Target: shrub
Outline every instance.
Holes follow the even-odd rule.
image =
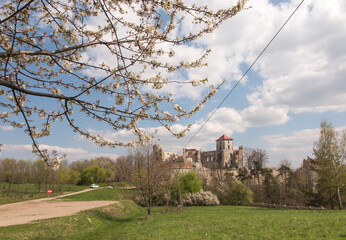
[[[219,205],[220,201],[218,199],[216,195],[209,191],[204,192],[206,191],[201,190],[200,192],[196,193],[191,193],[187,194],[183,201],[186,206],[206,206]]]
[[[201,177],[194,171],[190,171],[188,172],[183,174],[179,174],[178,178],[180,186],[180,191],[183,199],[187,194],[192,193],[198,193],[202,188],[203,183]],[[178,182],[176,178],[175,178],[171,186],[171,200],[179,202],[179,195]]]
[[[250,188],[243,184],[239,182],[232,182],[225,190],[216,192],[217,195],[220,200],[221,204],[226,205],[247,205],[252,204],[253,200],[253,193]]]

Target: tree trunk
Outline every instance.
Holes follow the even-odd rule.
[[[338,185],[337,189],[338,201],[340,211],[341,210],[343,209],[341,196],[340,192],[340,188]]]
[[[150,220],[151,218],[151,206],[149,206],[148,209],[148,214],[147,219]]]
[[[334,208],[334,200],[331,192],[330,190],[329,195],[331,207],[332,211]]]
[[[7,197],[9,197],[11,185],[11,183],[9,180],[7,192]]]

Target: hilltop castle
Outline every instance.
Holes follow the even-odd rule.
[[[204,151],[195,149],[191,149],[183,148],[183,155],[179,155],[175,153],[164,152],[161,145],[156,145],[154,149],[163,161],[169,161],[175,163],[183,163],[191,168],[191,164],[197,167],[197,165],[208,168],[241,168],[245,167],[244,148],[241,146],[237,149],[234,148],[233,143],[233,139],[225,135],[223,135],[216,140],[216,150],[212,151]]]

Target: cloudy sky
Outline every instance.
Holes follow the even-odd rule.
[[[302,0],[251,0],[247,6],[253,6],[226,22],[215,32],[200,39],[191,46],[184,46],[176,51],[176,57],[181,59],[185,57],[198,58],[205,48],[211,48],[212,52],[207,59],[208,68],[187,71],[187,77],[191,79],[208,77],[211,84],[225,83],[222,88],[210,102],[195,116],[172,126],[176,130],[183,129],[188,123],[192,124],[192,129],[186,137],[176,140],[166,130],[147,124],[143,127],[150,131],[159,130],[155,140],[163,145],[166,151],[179,153],[188,142],[187,148],[201,148],[205,150],[214,150],[216,141],[223,133],[233,138],[235,146],[242,146],[267,150],[269,157],[269,166],[276,167],[282,158],[289,159],[294,167],[299,167],[303,159],[312,153],[313,142],[318,139],[320,121],[327,118],[338,130],[346,126],[346,0],[305,0],[300,8],[241,83],[230,95],[221,107],[210,119],[193,140],[189,141],[231,89]],[[93,144],[83,140],[62,123],[57,123],[51,137],[40,139],[40,144],[49,149],[55,149],[62,153],[66,153],[68,161],[105,156],[113,158],[126,153],[126,149],[114,149],[100,148]],[[0,142],[3,146],[0,158],[11,157],[26,159],[36,159],[31,152],[30,139],[23,132],[0,123]],[[183,106],[202,98],[204,91],[186,87],[171,86],[162,91],[171,91]],[[105,129],[101,131],[95,130],[91,122],[88,130],[101,133],[110,139],[131,139],[129,133],[123,131],[115,132]],[[205,3],[216,9],[230,5],[233,1],[223,0],[209,0]],[[186,31],[193,27],[187,23],[179,30]]]

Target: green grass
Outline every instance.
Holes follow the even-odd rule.
[[[88,188],[88,186],[62,185],[62,192],[56,192],[56,186],[47,186],[47,189],[52,189],[53,193],[49,195],[46,191],[46,187],[44,186],[41,187],[41,192],[39,193],[35,193],[35,185],[33,184],[12,184],[11,187],[11,191],[8,197],[6,193],[4,193],[0,192],[0,204],[3,204],[16,202],[29,200],[41,198],[45,198],[49,196],[57,196],[66,193],[78,191]],[[2,188],[5,183],[0,183],[0,188]],[[7,187],[7,183],[5,186]]]
[[[124,188],[129,187],[133,187],[133,184],[128,182],[115,182],[111,184],[117,187]]]
[[[106,200],[115,201],[129,198],[138,192],[138,190],[136,189],[129,189],[109,188],[103,188],[99,189],[95,189],[95,190],[82,193],[61,198],[61,199],[65,200],[82,201]]]
[[[228,206],[200,207],[186,207],[183,212],[175,212],[161,213],[162,207],[154,208],[151,221],[146,219],[145,209],[138,206],[127,200],[123,200],[118,204],[114,204],[110,206],[92,210],[84,211],[74,216],[39,221],[37,224],[22,225],[0,228],[0,239],[99,239],[196,239],[323,239],[346,239],[346,211],[319,211],[297,210],[285,210]]]

